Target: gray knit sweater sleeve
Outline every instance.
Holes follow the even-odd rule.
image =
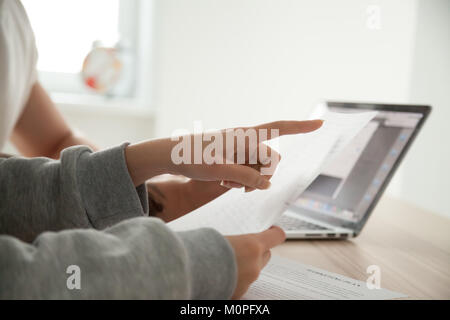
[[[211,228],[175,233],[159,219],[146,217],[148,213],[147,193],[144,185],[135,188],[128,173],[125,160],[124,149],[125,145],[94,153],[88,147],[74,147],[64,150],[60,161],[43,158],[0,158],[0,298],[15,298],[70,299],[74,298],[129,299],[228,299],[235,288],[237,273],[233,250],[225,238]],[[74,280],[78,285],[70,285]]]

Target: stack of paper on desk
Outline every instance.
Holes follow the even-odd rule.
[[[233,189],[217,199],[181,218],[169,223],[169,226],[175,230],[187,230],[202,227],[211,227],[226,235],[230,235],[260,232],[270,227],[286,209],[313,181],[320,173],[323,167],[337,155],[376,114],[376,112],[370,112],[346,114],[329,112],[321,118],[325,120],[322,127],[313,133],[285,136],[279,138],[279,149],[282,159],[276,171],[271,180],[272,186],[267,190],[259,190],[249,193],[244,193],[242,189]]]
[[[252,284],[243,299],[248,300],[308,300],[312,299],[319,300],[372,300],[391,299],[407,297],[406,295],[380,288],[375,288],[369,289],[366,283],[337,274],[299,263],[277,256],[273,256],[271,260],[261,273],[257,281]]]

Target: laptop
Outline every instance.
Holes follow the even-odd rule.
[[[334,112],[363,112],[367,110],[374,110],[378,111],[377,115],[349,144],[321,173],[305,191],[296,199],[275,224],[283,228],[288,239],[343,239],[356,236],[360,233],[399,165],[424,123],[431,110],[431,106],[335,102],[327,102],[315,108],[328,109]]]

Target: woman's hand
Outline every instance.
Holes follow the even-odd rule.
[[[261,271],[266,265],[270,259],[271,255],[270,249],[284,242],[286,237],[284,231],[280,228],[274,226],[263,232],[255,234],[249,234],[234,236],[228,236],[226,237],[234,250],[238,273],[237,285],[232,297],[234,299],[238,299],[242,297],[248,289],[251,284],[257,279]]]
[[[290,134],[306,133],[318,129],[322,124],[322,120],[313,120],[311,121],[279,121],[252,127],[227,129],[211,133],[184,136],[177,140],[169,138],[152,140],[128,146],[125,151],[129,173],[135,185],[140,185],[150,178],[166,173],[184,176],[195,180],[208,181],[225,181],[225,185],[232,186],[244,186],[250,189],[266,189],[270,186],[269,177],[274,170],[279,160],[279,155],[262,142],[269,139],[274,138],[273,132],[277,133],[275,137]],[[215,148],[210,147],[214,144]]]

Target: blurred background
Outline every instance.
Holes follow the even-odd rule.
[[[450,115],[450,0],[218,0],[22,0],[34,28],[39,54],[39,77],[70,124],[78,128],[94,142],[103,147],[170,134],[180,128],[192,130],[194,121],[201,120],[205,129],[243,125],[279,119],[303,119],[316,103],[324,99],[371,102],[428,104],[433,106],[432,114],[401,166],[387,192],[392,196],[403,199],[416,205],[450,217],[450,205],[447,199],[450,189],[450,138],[448,122]],[[102,52],[95,54],[95,48],[108,48]]]

